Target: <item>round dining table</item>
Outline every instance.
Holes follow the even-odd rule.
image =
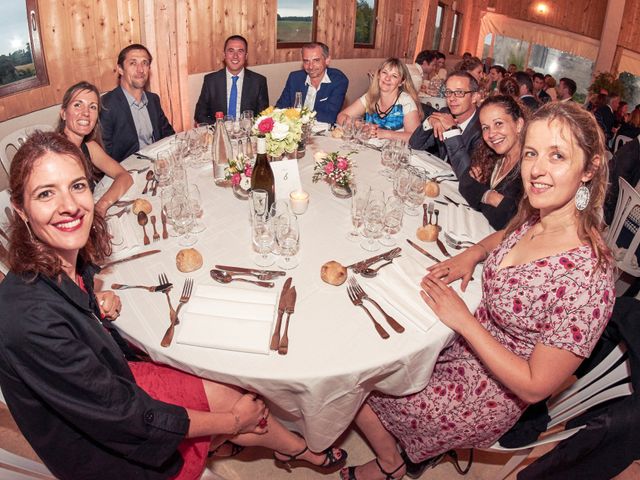
[[[310,194],[308,210],[298,217],[300,229],[299,266],[287,272],[297,290],[297,302],[289,325],[289,349],[287,355],[250,353],[182,344],[175,341],[166,349],[159,344],[170,322],[165,294],[136,289],[118,291],[124,307],[115,325],[126,339],[146,352],[152,360],[212,380],[235,385],[260,394],[268,403],[274,415],[304,436],[312,450],[319,451],[328,447],[347,429],[370,392],[376,391],[399,396],[414,393],[425,387],[441,350],[453,341],[454,333],[437,319],[424,303],[414,316],[426,321],[422,328],[398,314],[403,305],[392,305],[377,298],[405,327],[404,333],[397,333],[388,326],[372,305],[367,306],[390,333],[389,339],[381,339],[364,310],[353,305],[347,295],[346,284],[335,286],[322,282],[320,274],[322,265],[331,259],[347,265],[374,255],[348,239],[347,234],[352,228],[350,212],[351,200],[336,198],[326,182],[312,183],[315,152],[348,151],[342,141],[326,135],[311,137],[304,156],[298,162],[302,188]],[[188,182],[198,185],[202,198],[203,216],[199,219],[207,228],[198,235],[194,246],[203,256],[203,268],[187,274],[179,272],[176,265],[176,255],[181,248],[176,237],[151,242],[149,246],[142,246],[142,229],[131,212],[119,219],[137,237],[130,250],[118,252],[120,257],[151,249],[161,249],[160,253],[106,268],[97,277],[97,285],[107,290],[112,283],[143,285],[157,285],[159,275],[165,273],[174,286],[170,293],[173,305],[177,305],[185,278],[193,278],[196,285],[217,285],[208,272],[216,264],[258,268],[251,262],[256,253],[252,247],[249,201],[236,198],[231,189],[214,185],[212,166],[208,164],[200,168],[188,170]],[[377,292],[402,288],[404,294],[419,302],[419,281],[424,269],[434,262],[407,244],[410,238],[439,259],[445,258],[434,243],[419,242],[415,231],[422,223],[422,214],[415,216],[405,215],[402,229],[395,237],[402,250],[401,261],[416,268],[408,286],[400,285],[384,272],[395,265],[383,268],[377,278]],[[393,184],[381,174],[380,150],[374,147],[360,147],[354,155],[356,179],[389,194]],[[160,195],[141,194],[146,181],[144,173],[133,173],[135,183],[123,199],[145,198],[150,201],[160,230]],[[440,183],[440,223],[446,220],[446,201],[463,202],[454,180]],[[429,172],[446,172],[449,165],[423,152],[413,152],[411,163],[422,166]],[[479,269],[463,295],[472,311],[481,300]],[[122,163],[127,168],[144,168],[150,166],[149,160],[133,155]],[[265,288],[247,284],[234,283],[223,287],[245,289],[247,297]],[[273,291],[276,296],[285,282],[285,276],[277,277]],[[358,282],[375,298],[368,286],[371,281],[358,275]],[[216,336],[216,325],[212,322],[209,335]],[[110,180],[104,179],[98,190],[106,188]],[[177,338],[184,320],[176,326]],[[152,238],[151,224],[146,230]]]

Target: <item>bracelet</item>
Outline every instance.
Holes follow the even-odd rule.
[[[231,413],[232,416],[233,414],[234,420],[234,428],[232,432],[231,433],[232,436],[235,436],[239,434],[240,432],[240,419],[239,415]]]

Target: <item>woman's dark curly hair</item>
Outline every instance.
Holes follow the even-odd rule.
[[[53,132],[35,131],[17,151],[11,163],[9,179],[10,196],[12,204],[16,210],[24,211],[25,188],[37,161],[48,153],[74,158],[82,168],[86,177],[90,179],[90,173],[82,152],[63,135]],[[62,263],[52,248],[33,234],[22,219],[16,213],[10,226],[9,259],[10,269],[15,273],[40,274],[58,279],[63,272]],[[111,253],[111,244],[104,218],[94,212],[93,221],[87,242],[79,253],[79,258],[86,263],[98,263]]]
[[[471,167],[479,167],[480,171],[480,175],[478,179],[481,182],[489,182],[495,163],[503,156],[498,154],[493,150],[483,141],[473,152],[471,162]],[[480,108],[479,113],[485,108],[489,106],[496,106],[500,107],[515,121],[521,118],[526,122],[527,117],[526,110],[521,103],[517,101],[510,96],[504,95],[498,95],[489,97],[485,100]],[[519,167],[515,167],[512,171],[519,172]],[[518,144],[522,140],[518,138]]]

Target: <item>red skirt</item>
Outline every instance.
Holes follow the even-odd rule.
[[[129,366],[138,385],[153,398],[168,403],[195,410],[210,411],[205,392],[202,379],[169,367],[149,362],[129,362]],[[198,438],[184,439],[178,449],[184,460],[183,469],[172,479],[177,480],[196,480],[200,478],[206,465],[211,437],[199,437]]]

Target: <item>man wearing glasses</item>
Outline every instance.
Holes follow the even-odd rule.
[[[469,166],[471,153],[478,143],[482,141],[482,135],[475,103],[479,100],[477,80],[467,72],[455,71],[447,77],[445,95],[448,106],[429,115],[423,123],[412,135],[409,141],[411,148],[419,150],[428,150],[450,163],[455,173],[459,178]]]

